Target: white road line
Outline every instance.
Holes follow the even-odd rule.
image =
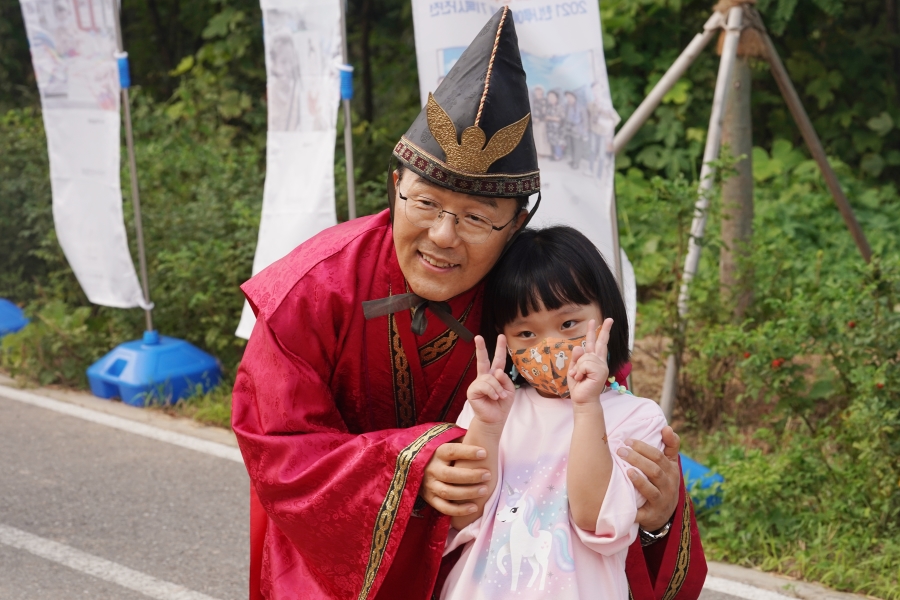
[[[752,586],[713,576],[707,576],[704,586],[704,589],[718,592],[747,600],[792,600],[792,598],[778,593],[758,588]]]
[[[215,442],[206,440],[118,417],[13,388],[0,385],[0,396],[16,401],[50,410],[152,439],[168,443],[243,464],[242,456],[238,448]]]
[[[158,600],[217,600],[212,597],[186,588],[176,584],[164,581],[102,558],[86,553],[66,545],[30,534],[18,529],[0,524],[0,543],[28,552],[45,559],[63,565],[72,569],[118,585]]]

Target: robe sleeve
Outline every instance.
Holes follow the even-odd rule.
[[[304,569],[331,598],[374,598],[401,546],[428,460],[439,445],[462,436],[464,432],[449,424],[425,424],[405,429],[389,429],[356,435],[349,432],[328,386],[332,373],[323,373],[282,344],[264,317],[258,319],[236,378],[233,399],[233,425],[253,487],[266,514],[302,557]]]
[[[639,537],[629,548],[625,564],[632,598],[662,600],[696,600],[700,595],[708,570],[695,518],[693,506],[687,493],[683,481],[679,491],[679,498],[671,529],[664,539],[642,548]]]

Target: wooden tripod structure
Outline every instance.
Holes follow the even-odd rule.
[[[804,140],[819,168],[845,222],[864,260],[870,262],[872,251],[828,160],[821,142],[808,116],[754,4],[755,0],[722,0],[704,26],[703,33],[698,33],[615,136],[612,150],[617,154],[623,149],[710,41],[724,28],[725,33],[702,164],[698,194],[678,300],[678,309],[683,328],[688,311],[690,284],[698,269],[701,247],[715,174],[714,162],[718,159],[721,145],[724,112],[727,103],[732,71],[743,35],[757,47],[757,52],[768,62],[775,80]],[[671,420],[674,408],[676,385],[682,349],[682,335],[673,340],[673,349],[669,356],[660,403],[667,419]],[[613,221],[617,263],[619,257],[616,209],[613,201]]]

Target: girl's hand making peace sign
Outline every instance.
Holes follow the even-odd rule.
[[[567,377],[570,394],[573,404],[587,404],[597,402],[607,383],[609,376],[609,370],[607,361],[608,351],[607,347],[613,320],[608,318],[604,321],[598,337],[596,330],[596,321],[592,319],[589,323],[584,347],[574,347]]]
[[[477,377],[469,387],[467,393],[467,398],[477,418],[486,425],[499,428],[497,432],[501,431],[512,406],[515,393],[515,386],[504,370],[506,363],[507,348],[505,335],[500,334],[498,338],[493,363],[489,358],[483,337],[475,336],[476,353]]]

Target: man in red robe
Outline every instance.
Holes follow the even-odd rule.
[[[403,166],[389,179],[391,210],[333,227],[308,241],[241,287],[258,317],[233,389],[233,425],[251,480],[251,598],[376,599],[428,600],[435,592],[451,515],[464,513],[479,494],[485,472],[452,466],[455,459],[474,459],[484,450],[455,443],[465,432],[452,424],[465,402],[467,388],[475,376],[473,333],[480,329],[483,280],[518,230],[526,224],[528,196],[539,191],[540,183],[529,117],[528,95],[510,10],[500,9],[458,61],[393,153]],[[637,442],[627,459],[647,476],[635,475],[635,485],[649,500],[637,517],[644,531],[627,556],[627,572],[634,599],[696,599],[707,572],[690,504],[680,479],[677,436],[668,430],[666,455]],[[415,210],[428,207],[430,218]]]

